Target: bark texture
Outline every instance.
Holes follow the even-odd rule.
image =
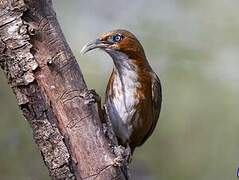
[[[34,139],[40,150],[44,161],[49,170],[49,173],[52,179],[100,179],[104,180],[113,179],[125,179],[120,168],[113,166],[115,156],[112,152],[109,140],[105,136],[95,106],[91,105],[85,105],[81,95],[87,88],[79,67],[62,33],[50,0],[0,0],[0,65],[4,71],[15,94],[19,105],[25,117],[32,127]]]

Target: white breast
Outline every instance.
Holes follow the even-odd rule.
[[[138,76],[137,75],[134,71],[128,71],[126,72],[125,72],[124,76],[117,76],[114,82],[113,83],[113,87],[115,94],[114,98],[112,99],[114,104],[115,108],[119,115],[121,120],[125,123],[129,123],[134,113],[134,107],[138,102],[137,98],[136,100],[135,97],[136,91],[137,89],[140,85],[137,81]]]
[[[140,83],[138,81],[138,76],[136,72],[132,70],[126,69],[120,69],[123,71],[119,74],[121,75],[117,74],[117,75],[113,82],[113,87],[114,95],[112,99],[111,100],[111,106],[115,110],[113,110],[111,115],[112,119],[111,119],[114,130],[117,135],[117,136],[121,138],[122,142],[127,142],[130,138],[133,130],[132,123],[131,124],[134,115],[135,116],[136,111],[135,107],[139,102],[139,100],[135,98],[135,96],[137,92],[137,88],[140,87]]]
[[[118,52],[114,51],[110,53],[114,61],[114,66],[115,64],[114,70],[115,74],[112,86],[114,96],[108,97],[108,103],[107,101],[109,113],[113,127],[117,137],[120,137],[123,142],[127,142],[132,134],[132,126],[131,124],[132,118],[135,114],[135,107],[139,102],[135,97],[137,89],[141,85],[138,81],[137,67],[131,63],[130,63],[128,58],[125,54]]]

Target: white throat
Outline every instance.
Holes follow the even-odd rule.
[[[107,49],[107,53],[112,57],[114,64],[114,71],[116,72],[117,76],[117,77],[121,83],[125,88],[136,88],[137,86],[138,77],[137,70],[138,72],[138,67],[134,64],[129,61],[131,61],[128,56],[124,53],[118,51],[108,50]]]

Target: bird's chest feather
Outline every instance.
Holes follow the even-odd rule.
[[[121,120],[125,123],[127,123],[132,120],[132,116],[134,115],[136,109],[135,109],[138,103],[139,103],[139,99],[137,97],[137,92],[141,85],[138,81],[138,76],[136,72],[132,71],[125,71],[127,72],[122,72],[122,74],[115,77],[114,81],[112,82],[112,86],[114,93],[113,92],[114,95],[112,99],[113,106],[114,106]]]
[[[113,84],[114,96],[112,100],[113,104],[114,104],[115,108],[119,115],[122,121],[126,122],[125,123],[129,121],[133,115],[135,110],[134,110],[139,101],[137,98],[135,98],[137,94],[137,89],[140,85],[141,84],[137,82],[137,77],[136,73],[132,72],[128,72],[126,73],[128,74],[123,77],[117,76],[114,81]]]
[[[148,87],[145,83],[143,69],[146,67],[141,67],[133,60],[128,58],[125,54],[118,52],[114,52],[111,55],[114,61],[114,68],[110,79],[107,87],[106,96],[106,104],[110,119],[115,133],[120,138],[122,143],[129,141],[132,135],[136,131],[142,127],[144,118],[142,114],[144,107],[147,98],[148,92],[146,87]]]

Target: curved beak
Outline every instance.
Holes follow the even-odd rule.
[[[88,43],[82,48],[80,53],[83,55],[88,52],[92,50],[97,48],[104,49],[108,47],[109,45],[108,43],[104,42],[99,39],[97,39],[93,41]]]

